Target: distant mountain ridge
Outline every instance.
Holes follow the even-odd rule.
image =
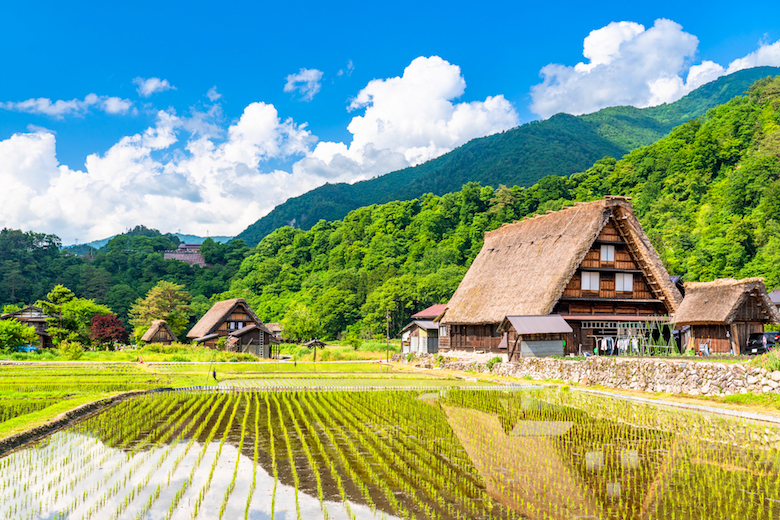
[[[780,74],[780,67],[756,67],[724,76],[695,90],[674,103],[640,109],[628,106],[606,108],[591,114],[576,116],[561,113],[543,121],[535,121],[501,133],[475,139],[448,153],[425,163],[353,184],[326,184],[302,195],[288,200],[250,226],[236,237],[242,239],[251,247],[275,229],[288,225],[307,230],[320,220],[339,220],[356,208],[398,200],[410,200],[427,193],[438,195],[459,191],[468,181],[477,181],[484,185],[530,186],[547,175],[568,175],[585,170],[604,156],[620,158],[630,151],[650,144],[665,136],[676,126],[703,115],[710,109],[744,93],[751,84],[763,77]]]
[[[77,254],[87,254],[90,248],[94,250],[100,249],[109,243],[109,241],[119,235],[115,235],[111,237],[82,244],[70,244],[62,248]],[[225,236],[221,236],[203,237],[195,235],[176,233],[169,234],[178,238],[182,243],[195,244],[201,244],[208,238],[209,238],[218,243],[227,243],[235,237]]]

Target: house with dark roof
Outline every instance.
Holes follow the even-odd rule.
[[[140,340],[146,343],[156,343],[165,345],[169,345],[179,340],[177,338],[165,320],[154,320],[149,328],[144,334]]]
[[[727,279],[696,283],[689,282],[685,283],[685,296],[675,317],[676,328],[684,329],[684,342],[690,349],[703,350],[703,345],[712,353],[730,353],[739,354],[744,350],[750,333],[764,332],[764,325],[780,323],[780,314],[767,293],[763,278],[749,278],[741,280]]]
[[[251,353],[259,357],[267,358],[272,356],[272,346],[276,341],[272,334],[243,298],[237,298],[216,303],[212,307],[187,334],[187,338],[206,347],[215,348],[220,338],[226,338],[228,347],[234,351]]]
[[[1,319],[13,319],[25,324],[33,328],[38,336],[40,346],[44,348],[50,348],[54,347],[52,339],[48,333],[48,325],[46,321],[47,318],[54,317],[47,314],[39,307],[31,305],[19,310],[4,314],[0,318]]]
[[[489,352],[509,356],[508,330],[499,331],[499,326],[507,316],[539,316],[559,314],[573,330],[563,338],[566,354],[593,350],[608,341],[645,333],[651,321],[668,322],[682,301],[682,297],[634,214],[630,199],[624,197],[608,196],[601,200],[576,205],[517,221],[486,233],[483,246],[442,314],[435,321],[440,325],[439,351],[461,350]]]

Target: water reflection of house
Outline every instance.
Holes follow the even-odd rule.
[[[583,350],[593,350],[596,340],[642,330],[648,321],[668,322],[668,316],[674,313],[682,298],[634,214],[630,201],[622,197],[608,197],[599,201],[583,203],[544,215],[525,219],[486,233],[484,245],[450,301],[445,312],[436,321],[441,325],[439,347],[442,351],[466,349],[507,354],[507,338],[498,332],[498,326],[505,317],[560,314],[573,330],[566,338],[566,353],[576,353],[581,343]]]
[[[48,333],[48,325],[45,319],[53,316],[45,314],[43,310],[39,307],[31,305],[19,310],[4,314],[0,318],[1,319],[13,319],[34,328],[39,340],[40,346],[44,348],[50,348],[54,346],[52,339]]]
[[[165,345],[169,345],[179,340],[170,328],[165,320],[154,320],[149,328],[142,337],[141,340],[147,343],[157,343]]]
[[[210,348],[215,348],[219,338],[225,338],[232,350],[251,353],[259,357],[267,358],[271,356],[271,345],[277,342],[268,329],[243,298],[237,298],[216,303],[212,307],[187,334],[187,338]]]
[[[684,342],[697,350],[708,344],[709,352],[739,354],[744,351],[749,333],[763,332],[765,324],[777,324],[780,320],[780,315],[767,292],[762,278],[750,278],[742,280],[723,279],[702,283],[685,283],[686,295],[676,315],[676,324],[678,328],[689,326],[685,333]]]

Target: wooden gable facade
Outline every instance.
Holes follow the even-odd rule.
[[[667,323],[682,298],[634,215],[629,200],[621,197],[608,197],[601,201],[587,203],[523,220],[486,233],[484,245],[438,322],[440,350],[481,351],[509,355],[507,332],[497,328],[505,316],[517,315],[534,316],[560,314],[573,331],[565,336],[565,354],[594,350],[601,338],[647,334],[648,323],[660,321]]]
[[[220,338],[230,339],[229,343],[234,350],[251,352],[261,357],[268,357],[271,353],[267,347],[273,342],[272,334],[243,298],[237,298],[216,303],[203,317],[187,335],[188,338],[209,348],[215,348]],[[245,348],[251,346],[255,348]]]

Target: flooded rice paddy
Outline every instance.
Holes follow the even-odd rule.
[[[424,519],[780,519],[780,433],[774,426],[560,390],[445,389],[434,391],[398,390],[352,391],[283,391],[224,389],[220,392],[175,392],[154,394],[126,401],[0,460],[0,518],[149,519],[330,519],[415,518]]]

